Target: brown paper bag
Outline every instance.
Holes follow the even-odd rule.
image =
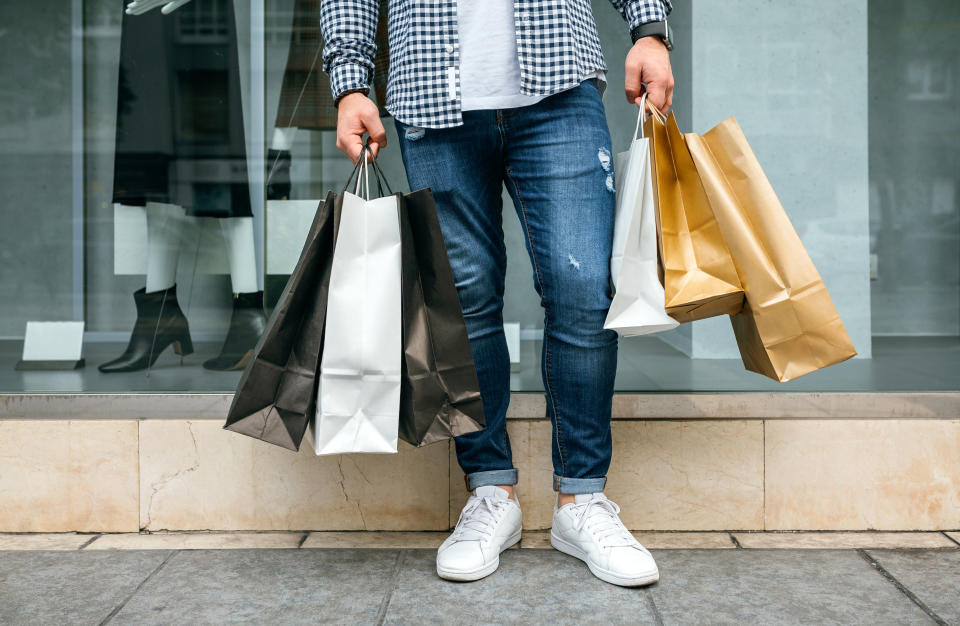
[[[728,247],[723,238],[687,146],[679,129],[673,112],[666,120],[655,107],[650,106],[651,115],[644,123],[645,134],[650,140],[655,173],[653,178],[660,254],[663,271],[666,312],[680,323],[740,312],[743,302],[743,291]]]
[[[729,246],[746,295],[743,311],[731,319],[743,361],[747,369],[783,382],[853,357],[856,353],[824,284],[735,119],[731,117],[702,136],[690,133],[685,137],[724,238]]]

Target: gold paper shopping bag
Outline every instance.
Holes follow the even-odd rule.
[[[721,233],[691,155],[672,112],[667,119],[651,104],[651,116],[644,122],[646,136],[650,138],[654,169],[654,193],[667,313],[680,323],[740,312],[743,302],[743,292],[730,251]]]
[[[853,357],[856,352],[825,286],[735,119],[731,117],[703,135],[687,134],[685,138],[722,233],[731,251],[746,297],[743,311],[731,318],[743,361],[747,369],[784,382]]]

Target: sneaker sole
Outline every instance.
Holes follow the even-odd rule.
[[[487,564],[477,569],[469,571],[451,570],[447,570],[443,569],[438,565],[436,569],[438,576],[446,580],[465,582],[469,582],[478,580],[488,576],[498,569],[499,565],[499,553],[494,560]],[[511,547],[519,542],[521,538],[521,530],[510,537],[501,549],[500,553]]]
[[[632,587],[643,586],[658,582],[660,574],[658,570],[636,577],[626,578],[604,569],[591,562],[586,554],[578,547],[558,537],[551,530],[551,545],[559,551],[582,561],[586,564],[593,575],[602,580],[611,584],[626,587]]]

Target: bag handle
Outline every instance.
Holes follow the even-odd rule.
[[[634,141],[640,138],[644,138],[642,123],[644,120],[645,109],[647,94],[645,90],[641,97],[641,101],[638,110],[638,116],[633,139]]]
[[[648,101],[646,103],[647,109],[656,119],[662,123],[666,123],[666,118],[664,114],[654,105]]]
[[[387,195],[392,195],[393,193],[392,189],[385,175],[381,169],[367,142],[364,147],[370,153],[370,165],[372,165],[375,176],[377,182],[380,195],[383,196],[383,187],[386,187]]]
[[[361,162],[360,169],[354,190],[354,195],[361,196],[361,192],[363,193],[362,197],[366,200],[370,200],[369,172],[366,149],[361,152],[360,158],[357,160]]]
[[[369,173],[368,167],[372,156],[369,146],[364,145],[354,167],[343,188],[340,193],[345,193],[353,182],[354,186],[354,195],[359,195],[363,194],[364,199],[369,200],[370,196]],[[378,187],[382,196],[382,187],[378,181]]]
[[[641,97],[641,101],[639,106],[638,115],[635,131],[633,136],[633,140],[644,137],[642,122],[645,121],[645,114],[649,112],[655,119],[661,123],[665,123],[666,119],[662,112],[647,99],[646,90]]]
[[[361,166],[364,160],[363,158],[364,154],[362,150],[360,157],[362,158],[358,158],[353,169],[351,173],[348,177],[341,191],[341,194],[346,192],[350,185],[358,175],[360,172]]]
[[[369,142],[365,142],[363,146],[359,157],[353,170],[340,193],[345,193],[356,176],[355,188],[354,192],[357,196],[361,190],[360,180],[362,176],[366,182],[366,199],[369,199],[370,188],[369,185],[369,166],[373,167],[374,174],[380,196],[388,195],[392,195],[393,192],[385,175],[380,168],[377,162],[372,150],[369,146]],[[387,194],[383,193],[386,186]]]

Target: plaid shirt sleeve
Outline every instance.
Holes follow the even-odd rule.
[[[379,0],[325,0],[321,3],[320,24],[325,43],[323,50],[323,68],[330,78],[332,94],[335,100],[348,91],[362,91],[368,94],[372,79],[376,49],[375,40],[379,9]]]
[[[610,0],[613,5],[626,20],[631,30],[644,23],[659,21],[664,21],[672,10],[671,0]]]

